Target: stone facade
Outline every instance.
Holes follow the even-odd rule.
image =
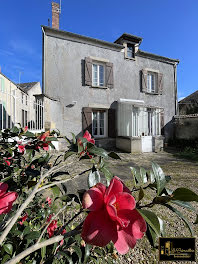
[[[179,61],[141,51],[139,48],[142,39],[138,37],[127,34],[123,34],[115,43],[107,42],[63,31],[48,27],[43,27],[43,84],[44,94],[53,100],[52,105],[48,104],[47,110],[49,119],[47,121],[51,123],[51,128],[56,127],[65,135],[71,137],[70,131],[77,135],[82,134],[83,130],[88,129],[92,134],[93,130],[93,117],[91,113],[99,111],[106,113],[106,131],[103,138],[115,138],[118,136],[117,129],[117,103],[120,98],[124,98],[139,101],[146,107],[163,109],[163,113],[161,125],[166,140],[172,137],[173,133],[171,121],[173,116],[177,113],[177,90],[176,67]],[[104,65],[105,69],[105,85],[99,86],[93,85],[93,71],[91,79],[87,79],[89,74],[89,63],[93,64]],[[155,74],[158,87],[158,92],[148,92],[146,87],[148,82],[145,76],[149,71]],[[127,57],[127,48],[130,44],[134,49],[131,57]]]

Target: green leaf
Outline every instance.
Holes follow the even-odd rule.
[[[46,137],[45,141],[48,142],[54,141],[58,141],[59,140],[55,137]]]
[[[74,133],[70,133],[72,134],[73,142],[73,144],[76,144],[76,138]]]
[[[46,246],[45,246],[41,248],[41,255],[42,259],[45,259],[46,253]],[[43,239],[40,241],[43,242],[45,240]]]
[[[186,217],[183,216],[182,213],[175,208],[168,204],[164,204],[164,206],[165,206],[169,209],[175,213],[176,213],[177,216],[183,220],[189,230],[191,234],[192,237],[194,234],[193,230],[192,229],[191,225],[186,218]]]
[[[195,212],[196,213],[198,213],[198,211],[188,202],[181,201],[177,200],[172,200],[171,203],[173,203],[177,205],[188,209]]]
[[[15,125],[10,131],[10,132],[15,133],[19,133],[19,127],[18,129]]]
[[[59,254],[63,256],[67,259],[67,262],[65,263],[72,264],[73,264],[72,258],[65,253],[66,252],[60,251],[59,250]]]
[[[198,202],[198,195],[189,189],[185,188],[179,188],[175,190],[172,194],[172,199],[175,200],[186,201],[191,202],[189,201],[194,201]]]
[[[156,243],[156,240],[158,236],[157,235],[150,225],[149,224],[146,232],[146,234],[148,239],[152,247],[155,247]]]
[[[144,195],[144,192],[142,188],[140,187],[138,198],[138,202],[143,199]]]
[[[67,151],[64,156],[64,161],[69,157],[72,155],[77,154],[75,152],[71,151]]]
[[[116,152],[111,152],[107,155],[110,157],[114,159],[120,159],[121,161],[121,159],[118,154],[114,153]]]
[[[88,187],[90,188],[94,186],[98,183],[100,182],[100,176],[99,171],[94,167],[96,166],[93,166],[92,171],[89,173],[88,178]]]
[[[33,133],[29,131],[28,130],[25,134],[24,132],[24,136],[29,137],[35,137],[34,133]]]
[[[106,177],[107,185],[108,187],[110,183],[110,182],[113,177],[113,173],[111,172],[110,171],[105,165],[104,167],[100,168],[100,170],[103,174],[104,172],[105,179]]]
[[[160,195],[165,186],[167,182],[166,183],[165,175],[163,171],[159,165],[153,162],[152,165],[153,170],[155,179],[156,179],[157,187],[157,194]]]
[[[195,222],[194,223],[194,224],[198,224],[198,216],[197,214]]]
[[[80,247],[76,246],[71,247],[73,248],[75,253],[78,255],[79,261],[80,262],[81,262],[82,254]]]
[[[143,184],[147,183],[148,180],[147,179],[146,170],[145,169],[141,167],[140,169],[141,183]]]
[[[30,233],[31,231],[29,226],[25,227],[25,229],[23,231],[23,236],[24,236]]]
[[[10,255],[12,255],[13,251],[13,247],[12,244],[8,243],[6,244],[4,244],[3,247],[7,254],[8,253]]]
[[[143,183],[143,179],[142,181],[141,176],[138,170],[133,167],[130,167],[133,178],[134,185],[136,186],[138,183],[138,185],[142,185]]]
[[[60,191],[59,187],[57,186],[55,186],[51,188],[54,196],[55,198],[58,197],[59,197]]]
[[[135,178],[136,173],[136,169],[134,167],[130,167],[131,172],[132,176],[133,183],[135,187],[137,186],[136,181],[136,176]]]
[[[31,232],[24,237],[27,239],[32,239],[30,240],[38,239],[40,235],[40,233],[36,231],[33,231]]]
[[[152,228],[157,235],[160,236],[160,225],[159,220],[155,213],[152,212],[147,210],[142,209],[138,209],[138,211],[142,216],[145,220]]]
[[[85,250],[84,263],[87,263],[87,261],[90,255],[90,249],[93,247],[91,245],[87,244],[86,243]]]
[[[100,156],[106,159],[110,158],[109,157],[107,151],[105,151],[105,150],[101,148],[97,148],[97,147],[93,145],[92,147],[88,148],[88,152],[95,155]]]
[[[159,216],[158,218],[160,225],[160,231],[162,236],[164,237],[165,235],[165,221],[163,221]]]
[[[11,259],[11,258],[7,253],[3,258],[2,262],[0,263],[3,264],[7,262],[7,261]]]

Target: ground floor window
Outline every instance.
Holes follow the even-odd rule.
[[[28,124],[27,120],[28,122],[27,117],[27,111],[22,109],[22,125],[21,123],[22,127],[24,127],[28,125]]]
[[[95,137],[106,137],[107,135],[107,114],[105,110],[93,110],[92,115],[92,135]]]
[[[137,136],[154,136],[159,135],[161,134],[160,123],[160,111],[163,111],[160,109],[153,108],[133,107],[132,114],[132,136],[136,137]]]

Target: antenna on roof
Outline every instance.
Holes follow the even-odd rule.
[[[61,15],[61,0],[60,1],[60,5],[59,12]]]
[[[23,74],[23,71],[19,71],[19,85],[21,81],[21,74]]]

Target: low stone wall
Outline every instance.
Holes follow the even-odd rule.
[[[116,140],[116,148],[117,148],[126,152],[133,153],[142,153],[142,138],[140,137],[117,137]],[[162,136],[157,136],[152,138],[152,151],[154,152],[158,152],[162,150],[163,150],[164,144],[164,137]]]
[[[198,140],[198,114],[193,114],[195,115],[186,115],[176,116],[175,119],[175,138],[177,139],[194,140]]]

